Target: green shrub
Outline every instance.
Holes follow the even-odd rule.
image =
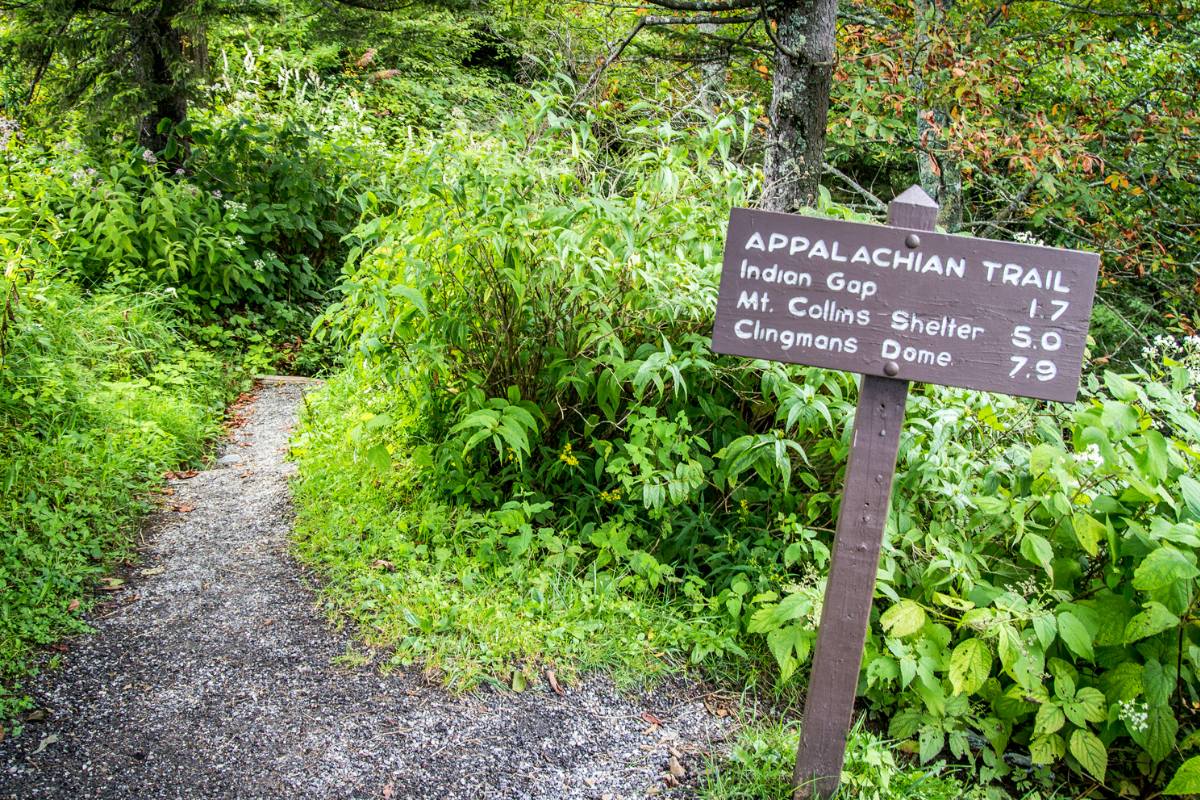
[[[982,788],[965,770],[949,768],[943,763],[926,768],[904,763],[903,756],[898,755],[896,742],[886,740],[859,727],[852,731],[847,743],[847,752],[840,785],[840,796],[857,800],[993,800],[1004,795],[995,789]],[[749,725],[739,733],[727,758],[710,761],[704,776],[702,795],[707,800],[790,800],[793,794],[792,777],[799,737],[794,727],[779,725]]]
[[[326,319],[358,355],[361,389],[387,398],[342,446],[422,487],[404,518],[435,507],[456,518],[442,544],[486,561],[534,552],[575,576],[608,573],[631,598],[654,592],[698,621],[671,634],[683,658],[726,669],[746,652],[784,688],[802,679],[815,634],[856,392],[853,375],[713,356],[708,345],[722,230],[730,205],[745,202],[757,179],[731,156],[746,141],[744,124],[725,118],[684,130],[644,108],[599,107],[577,120],[559,115],[553,98],[539,98],[525,115],[486,133],[450,132],[437,147],[400,154],[398,208],[357,228],[341,299]],[[1192,628],[1199,507],[1194,373],[1169,363],[1162,374],[1088,376],[1079,404],[1066,408],[930,385],[913,388],[879,585],[880,611],[870,633],[861,688],[873,710],[889,717],[892,736],[914,740],[922,762],[944,753],[976,764],[984,781],[1012,779],[1010,752],[1134,793],[1161,784],[1192,746],[1200,646]],[[358,544],[335,532],[310,552],[330,569]],[[381,513],[382,541],[433,541],[428,533],[396,535]],[[384,598],[341,582],[348,595],[386,606]],[[645,116],[643,124],[625,128],[624,113]],[[316,458],[304,471],[309,481],[323,470]],[[825,203],[821,213],[848,215]]]
[[[129,554],[134,524],[146,505],[143,495],[164,470],[198,459],[205,443],[217,434],[228,378],[215,358],[186,344],[172,328],[162,300],[143,295],[104,294],[85,297],[63,281],[15,282],[4,278],[0,284],[7,299],[0,365],[0,719],[7,719],[24,705],[18,682],[35,664],[36,647],[85,629],[80,613],[89,604],[88,591],[114,561]]]

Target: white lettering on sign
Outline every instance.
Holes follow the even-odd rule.
[[[862,301],[875,295],[877,291],[877,284],[873,281],[867,281],[855,279],[847,279],[843,272],[833,272],[826,278],[826,286],[830,289],[836,291],[844,291],[856,296]]]
[[[948,366],[952,363],[951,353],[947,351],[934,351],[902,345],[894,339],[887,338],[883,340],[881,351],[881,358],[888,360],[898,360],[912,364]]]
[[[1098,263],[1096,254],[907,229],[735,208],[727,237],[713,342],[717,352],[1065,401],[1075,399]]]
[[[1036,267],[1027,267],[1014,263],[1006,263],[984,260],[983,264],[987,271],[987,282],[998,282],[1002,284],[1017,287],[1027,287],[1047,291],[1052,291],[1065,294],[1070,292],[1070,288],[1063,283],[1063,275],[1060,270],[1048,269],[1040,270]]]
[[[787,352],[795,346],[829,352],[844,352],[852,355],[857,352],[858,346],[856,337],[839,337],[800,331],[763,326],[759,321],[743,318],[733,325],[734,334],[740,339],[779,344],[781,350]]]
[[[785,254],[790,257],[803,256],[809,259],[843,263],[857,263],[873,265],[877,267],[950,277],[964,278],[966,269],[966,260],[960,257],[946,256],[935,253],[927,254],[919,250],[908,250],[882,247],[872,250],[864,246],[857,247],[851,256],[846,255],[850,249],[837,239],[820,239],[812,240],[803,236],[790,236],[777,232],[764,233],[756,230],[749,235],[742,250]],[[758,268],[747,264],[744,259],[743,270]],[[777,282],[769,278],[763,279],[772,282]]]
[[[920,333],[928,335],[969,340],[977,339],[986,330],[981,326],[959,323],[957,319],[945,317],[926,319],[913,312],[898,309],[891,314],[891,329],[901,332]]]
[[[810,273],[789,269],[781,269],[777,263],[764,268],[749,263],[747,259],[742,259],[740,270],[740,277],[744,280],[752,280],[789,286],[804,288],[812,285],[812,277]]]
[[[810,304],[807,296],[795,296],[788,302],[788,310],[791,315],[800,318],[807,318],[823,321],[864,326],[870,324],[870,312],[865,309],[851,309],[840,306],[835,300],[828,299],[818,304]]]

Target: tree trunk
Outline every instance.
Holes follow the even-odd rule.
[[[764,168],[765,174],[764,207],[770,210],[790,212],[816,204],[826,138],[826,125],[835,50],[836,0],[783,0],[770,10],[771,21],[776,24],[773,36],[776,46],[772,93],[769,113],[770,129]]]
[[[161,152],[167,146],[172,129],[186,120],[188,109],[188,82],[184,74],[187,70],[185,54],[185,35],[176,23],[187,0],[164,3],[149,16],[138,21],[141,28],[137,34],[143,37],[142,58],[142,72],[144,87],[149,97],[150,107],[139,124],[139,140],[142,146],[155,152]],[[169,123],[169,128],[163,131],[159,129],[163,119]],[[175,160],[183,159],[180,153]]]
[[[725,99],[726,75],[730,54],[727,46],[721,42],[716,45],[708,48],[700,65],[701,76],[700,101],[706,108],[713,109]],[[705,36],[706,44],[716,37],[720,26],[711,22],[698,24],[698,31]]]
[[[920,185],[939,205],[938,224],[950,233],[961,229],[963,212],[962,175],[959,156],[947,146],[944,132],[950,122],[950,117],[942,107],[918,108],[916,123],[917,137],[917,165]],[[924,68],[928,55],[926,51],[930,44],[928,26],[941,24],[943,14],[953,4],[953,0],[914,0],[917,56],[914,60],[913,79],[915,94],[919,97],[925,90]]]

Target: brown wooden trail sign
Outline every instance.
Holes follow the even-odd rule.
[[[886,227],[745,209],[731,211],[712,345],[715,352],[863,373],[832,557],[807,696],[794,779],[797,798],[830,797],[838,786],[852,714],[910,380],[1067,402],[1076,398],[1099,261],[1092,253],[933,233],[938,205],[916,185],[892,200]]]

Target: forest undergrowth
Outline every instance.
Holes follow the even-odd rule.
[[[602,669],[624,687],[689,674],[743,698],[743,731],[729,753],[712,757],[702,791],[711,798],[786,798],[858,391],[855,375],[712,354],[709,344],[725,225],[732,207],[757,204],[762,191],[767,34],[755,28],[736,41],[718,103],[675,70],[693,40],[665,35],[602,74],[603,54],[628,17],[550,6],[471,13],[441,6],[426,13],[308,10],[214,24],[186,123],[155,132],[166,144],[149,149],[105,88],[54,126],[49,90],[23,98],[17,67],[1,68],[0,172],[0,354],[0,717],[19,727],[24,682],[37,664],[55,665],[44,646],[87,628],[81,617],[132,550],[137,522],[163,472],[202,463],[230,395],[258,372],[322,374],[294,438],[297,556],[323,577],[320,601],[336,624],[355,627],[365,660],[385,669],[414,664],[455,690],[527,691],[552,670],[563,683]],[[1171,91],[1145,112],[1158,80],[1195,69],[1186,45],[1145,29],[1016,9],[959,55],[950,28],[913,33],[907,11],[843,23],[828,156],[833,172],[808,215],[879,222],[880,200],[914,182],[921,153],[897,108],[952,103],[945,129],[964,143],[939,155],[963,177],[960,232],[1104,250],[1100,292],[1079,401],[1065,406],[937,386],[912,387],[859,690],[859,712],[843,781],[852,796],[885,798],[1150,796],[1200,791],[1200,639],[1196,632],[1200,537],[1200,321],[1188,272],[1196,242],[1160,210],[1168,194],[1183,219],[1196,202],[1189,114]],[[917,85],[897,52],[914,37],[936,46]],[[1022,59],[1027,41],[1063,49],[1064,59]],[[0,16],[0,45],[21,40]],[[1130,53],[1121,82],[1110,67]]]

